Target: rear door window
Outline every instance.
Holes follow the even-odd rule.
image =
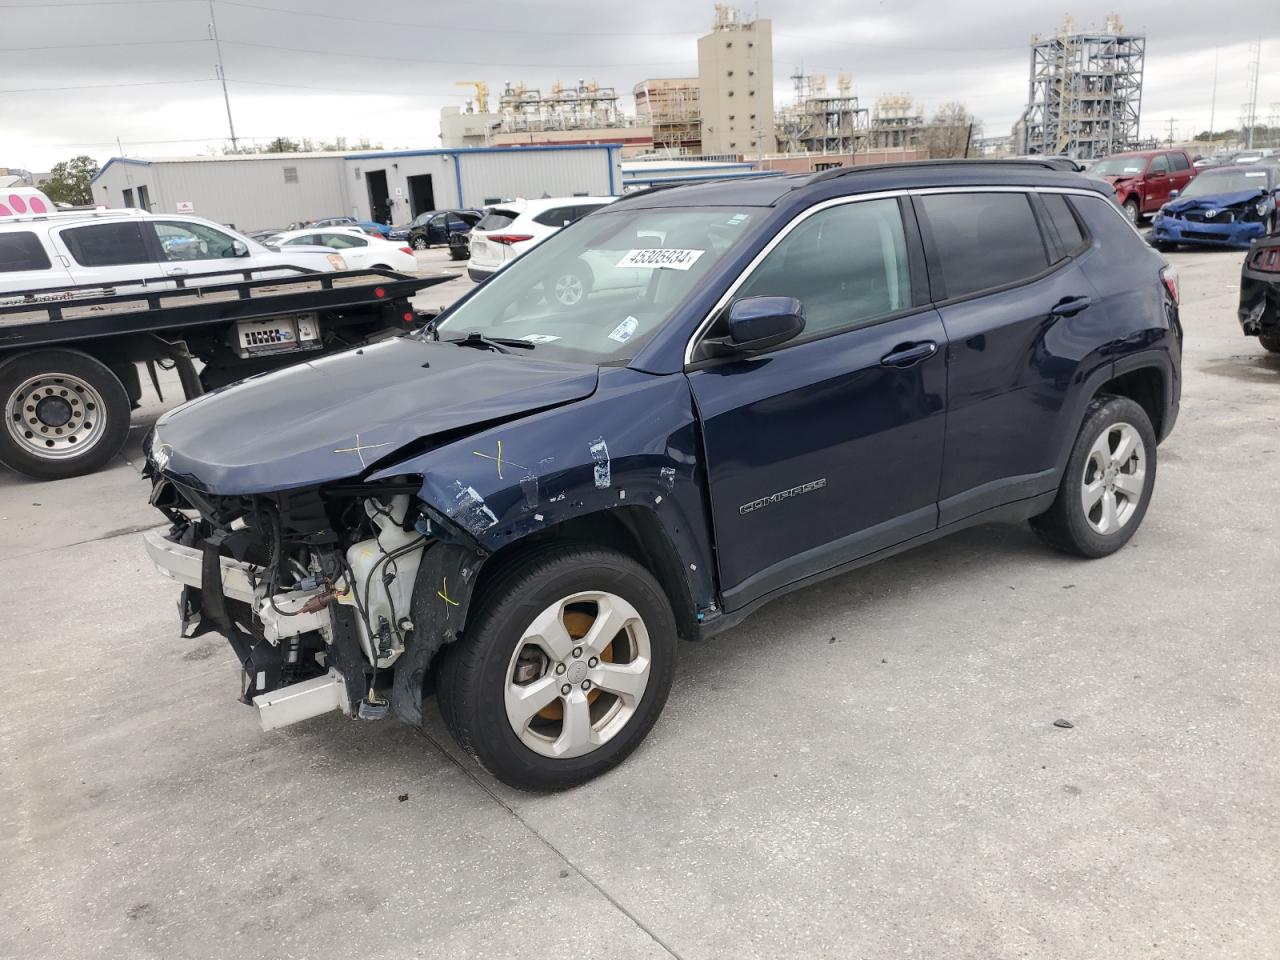
[[[88,267],[136,264],[155,262],[142,224],[136,221],[104,223],[68,228],[61,231],[60,238],[77,264]]]
[[[550,208],[533,217],[534,222],[549,227],[560,228],[578,218],[577,207],[567,206]]]
[[[1078,252],[1085,244],[1085,237],[1066,197],[1060,194],[1042,194],[1041,199],[1057,233],[1063,254],[1070,256]]]
[[[488,213],[477,225],[477,230],[488,231],[502,229],[510,225],[518,216],[519,212],[514,210],[495,208]]]
[[[1176,171],[1187,170],[1191,166],[1185,154],[1181,153],[1172,153],[1168,155],[1172,165],[1172,169]]]
[[[1022,192],[928,194],[918,200],[925,214],[939,263],[931,266],[940,272],[943,290],[934,292],[935,297],[950,299],[1027,280],[1046,270],[1049,264],[1046,247],[1027,195]]]
[[[0,273],[50,269],[51,262],[41,242],[35,233],[27,231],[0,233]]]

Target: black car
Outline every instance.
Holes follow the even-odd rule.
[[[433,245],[447,244],[451,235],[458,233],[467,234],[483,216],[482,211],[470,210],[447,210],[445,211],[429,211],[418,216],[409,224],[405,237],[415,250],[424,250]]]
[[[1280,234],[1274,234],[1255,241],[1243,264],[1240,288],[1241,290],[1238,316],[1245,336],[1257,336],[1260,343],[1267,351],[1280,353]]]
[[[1181,341],[1176,273],[1137,233],[1110,199],[1110,186],[1043,162],[953,161],[845,168],[817,174],[709,183],[633,193],[554,234],[471,291],[422,332],[246,381],[164,414],[147,442],[151,498],[174,526],[144,535],[156,565],[186,586],[180,608],[188,629],[218,629],[246,667],[242,693],[268,729],[335,710],[374,721],[389,714],[420,725],[425,697],[437,696],[445,724],[463,747],[505,783],[542,790],[582,783],[624,760],[656,723],[675,675],[678,640],[712,637],[784,594],[979,523],[1028,520],[1049,545],[1081,557],[1103,557],[1121,549],[1140,527],[1156,481],[1157,446],[1172,430],[1180,407]],[[590,278],[570,303],[557,295],[567,275]],[[1112,568],[1110,593],[1124,602],[1125,565]],[[825,710],[817,677],[813,712]]]

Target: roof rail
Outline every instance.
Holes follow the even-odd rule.
[[[853,174],[867,173],[892,169],[913,168],[923,166],[1006,166],[1037,167],[1051,170],[1062,171],[1066,166],[1059,161],[1067,158],[1047,157],[1043,159],[1024,159],[1018,158],[996,159],[977,158],[965,159],[941,159],[858,165],[834,168],[817,172],[797,185],[793,189]]]
[[[116,208],[114,209],[86,210],[57,210],[41,214],[23,214],[14,216],[0,217],[0,226],[11,223],[28,223],[64,219],[82,218],[89,219],[103,217],[142,216],[145,212],[135,208]]]

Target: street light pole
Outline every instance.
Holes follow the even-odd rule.
[[[217,76],[220,81],[223,94],[233,152],[238,151],[238,141],[235,133],[227,86],[214,10],[213,0],[209,0],[209,34],[215,45],[217,60],[215,68]]]

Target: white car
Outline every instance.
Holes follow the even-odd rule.
[[[614,201],[614,197],[584,197],[545,198],[531,200],[519,199],[494,205],[469,233],[470,251],[467,272],[472,281],[481,281],[561,229],[593,211]]]
[[[343,258],[332,250],[311,250],[288,256],[215,223],[188,216],[153,214],[131,209],[54,213],[52,203],[35,191],[28,191],[32,196],[24,200],[19,210],[12,202],[0,210],[0,294],[89,284],[127,290],[131,281],[164,282],[163,278],[230,271],[225,278],[210,279],[207,283],[230,282],[242,278],[240,271],[288,265],[324,272],[347,269]]]
[[[375,268],[388,269],[403,273],[415,273],[418,267],[412,248],[407,244],[368,235],[357,227],[336,227],[324,229],[309,229],[283,232],[270,240],[284,255],[299,247],[306,249],[326,248],[342,256],[348,268],[353,270]]]

